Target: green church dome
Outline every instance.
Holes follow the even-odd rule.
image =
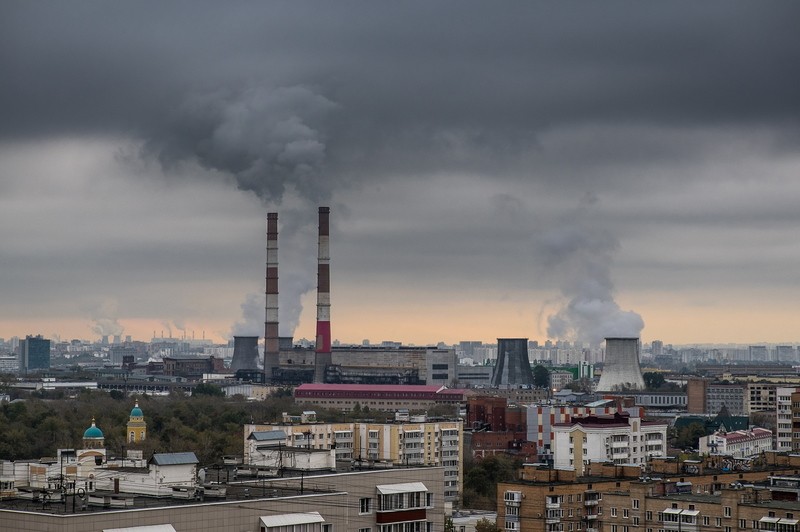
[[[94,418],[92,420],[92,425],[84,432],[83,439],[100,439],[104,438],[103,432],[96,426]]]
[[[130,417],[143,417],[143,413],[141,409],[139,408],[138,401],[135,404],[134,408],[132,409],[130,413]]]

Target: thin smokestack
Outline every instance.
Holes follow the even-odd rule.
[[[266,296],[264,365],[265,379],[268,383],[273,377],[273,370],[279,368],[279,337],[278,288],[278,213],[268,213],[267,218],[266,273]]]
[[[319,207],[318,272],[317,305],[316,349],[314,381],[318,383],[324,382],[325,368],[331,364],[331,339],[330,316],[330,267],[329,228],[330,207]]]

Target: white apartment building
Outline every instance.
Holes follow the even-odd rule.
[[[645,464],[649,458],[666,456],[667,446],[667,433],[668,423],[660,421],[645,421],[639,417],[634,417],[626,413],[617,413],[610,416],[599,416],[575,417],[568,423],[555,424],[553,428],[554,438],[554,466],[559,469],[574,469],[577,475],[590,474],[591,462],[612,462],[616,464]]]
[[[800,390],[800,388],[794,387],[778,387],[776,390],[776,419],[775,450],[781,452],[792,452],[792,406],[791,395]]]

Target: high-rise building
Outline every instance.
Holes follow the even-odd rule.
[[[50,368],[50,339],[45,339],[40,335],[35,336],[28,335],[24,340],[20,340],[20,372],[25,373]]]
[[[800,388],[794,387],[776,387],[776,422],[775,445],[775,450],[781,452],[792,452],[793,427],[792,410],[792,395],[800,392]]]
[[[769,359],[767,347],[762,345],[752,345],[748,347],[749,353],[749,361],[768,361]]]
[[[651,354],[654,356],[659,356],[663,355],[663,341],[659,340],[654,340],[651,344]]]
[[[790,345],[778,345],[775,349],[775,360],[778,362],[794,362],[797,360],[796,356],[796,352],[794,346]]]

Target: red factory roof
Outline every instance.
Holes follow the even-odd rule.
[[[745,431],[745,430],[730,432],[723,434],[716,434],[715,436],[725,439],[728,443],[732,443],[770,437],[772,436],[772,432],[766,429],[760,428],[754,428],[751,430]]]

